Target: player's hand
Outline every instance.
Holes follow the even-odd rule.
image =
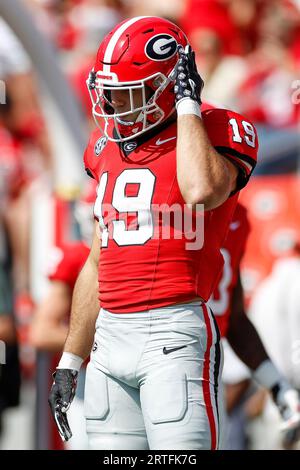
[[[274,401],[278,408],[280,413],[283,420],[282,424],[280,428],[282,435],[283,443],[286,448],[290,447],[300,439],[300,404],[299,395],[298,391],[292,388],[288,383],[283,382],[276,385],[272,390],[272,394]]]
[[[195,59],[195,54],[190,45],[188,45],[184,48],[179,44],[178,49],[179,60],[176,67],[174,73],[175,84],[174,87],[175,99],[176,107],[180,101],[187,98],[193,100],[197,102],[201,105],[201,94],[204,83],[197,70]]]
[[[56,371],[53,375],[54,381],[52,385],[48,400],[52,414],[61,437],[63,441],[67,441],[73,436],[68,422],[66,413],[70,406],[74,397],[76,389],[78,372],[72,369],[56,369]]]

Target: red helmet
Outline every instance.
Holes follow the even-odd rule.
[[[173,23],[165,19],[157,17],[136,17],[124,21],[115,27],[104,39],[100,45],[97,55],[96,62],[87,82],[93,105],[93,115],[97,124],[102,130],[108,139],[117,142],[129,140],[153,128],[169,117],[175,108],[175,97],[173,91],[174,81],[173,72],[178,60],[177,46],[181,44],[184,48],[187,44],[187,38],[180,28]],[[122,112],[116,112],[112,106],[111,97],[112,90],[127,90],[130,108]],[[130,120],[131,114],[135,114],[134,121]],[[114,127],[116,133],[112,133]]]

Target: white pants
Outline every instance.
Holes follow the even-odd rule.
[[[223,355],[216,323],[209,309],[198,301],[177,305],[130,314],[113,314],[102,309],[96,323],[95,343],[87,369],[85,393],[85,414],[90,449],[136,449],[218,449],[219,436],[218,385],[223,363]]]

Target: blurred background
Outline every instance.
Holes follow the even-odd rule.
[[[100,41],[108,31],[125,18],[142,15],[162,16],[175,22],[185,31],[196,53],[198,68],[205,81],[203,99],[242,113],[257,126],[260,142],[259,163],[250,184],[242,193],[241,202],[247,207],[251,230],[242,263],[242,278],[248,313],[262,336],[270,356],[295,387],[300,389],[300,304],[296,304],[296,317],[290,325],[284,315],[272,316],[272,307],[267,300],[280,288],[280,301],[286,299],[290,277],[295,278],[288,261],[300,262],[300,137],[300,0],[295,0],[58,0],[0,0],[0,327],[0,337],[7,345],[6,366],[2,367],[0,382],[0,449],[63,449],[48,412],[47,396],[52,380],[50,373],[55,367],[66,336],[72,291],[76,278],[87,255],[92,221],[92,205],[95,187],[86,181],[81,157],[93,125],[89,98],[85,83]],[[224,376],[229,385],[242,382],[247,384],[234,407],[236,415],[231,424],[239,438],[231,440],[230,448],[267,449],[283,448],[277,427],[278,415],[266,392],[254,386],[247,370],[231,357],[230,373]],[[77,432],[71,448],[85,448],[85,436]],[[81,428],[82,417],[76,413],[76,399],[70,427]],[[79,385],[78,410],[82,404],[82,387]],[[282,351],[283,336],[290,349]]]

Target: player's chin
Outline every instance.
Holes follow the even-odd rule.
[[[122,116],[119,116],[117,119],[118,122],[126,124],[127,122],[128,124],[130,123],[132,124],[136,119],[139,113],[139,112],[131,114],[126,114]],[[122,110],[119,111],[115,110],[115,114],[117,115],[118,114],[126,113],[126,111]]]

